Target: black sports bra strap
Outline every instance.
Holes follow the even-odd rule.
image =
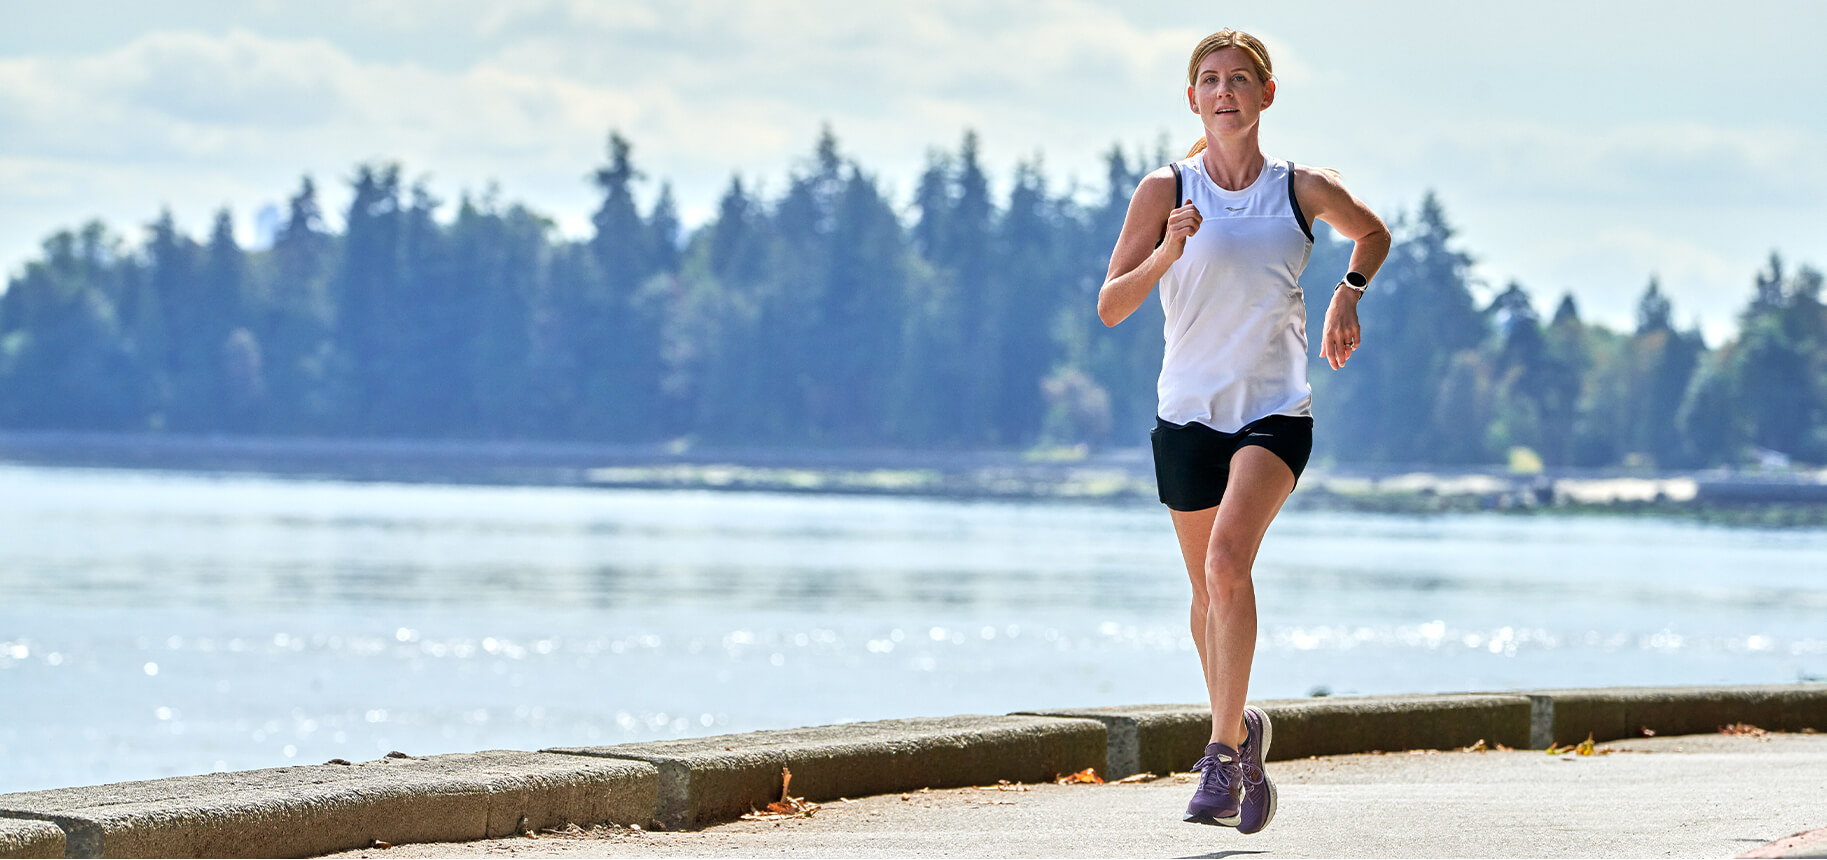
[[[1287,190],[1292,212],[1298,224],[1310,243],[1315,240],[1311,225],[1301,208],[1295,193],[1295,167],[1293,163],[1289,162]]]
[[[1178,208],[1182,205],[1183,179],[1178,163],[1170,163],[1170,168],[1173,172],[1175,183],[1175,193],[1170,210]],[[1157,248],[1166,240],[1166,227],[1164,221],[1163,233],[1156,243]]]

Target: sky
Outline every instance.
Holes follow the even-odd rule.
[[[1239,4],[1102,0],[932,0],[880,5],[832,0],[372,0],[356,3],[261,0],[69,0],[0,5],[0,273],[17,276],[48,234],[98,217],[135,244],[164,206],[191,235],[206,236],[214,212],[226,206],[250,243],[262,208],[282,205],[309,174],[333,213],[348,203],[347,181],[362,162],[393,161],[448,203],[490,188],[553,218],[565,235],[584,236],[597,198],[587,177],[603,161],[612,129],[631,140],[645,202],[669,182],[688,225],[705,221],[734,174],[771,194],[808,161],[822,126],[905,207],[915,179],[934,149],[953,151],[974,130],[991,176],[1005,184],[1017,163],[1039,161],[1055,186],[1102,194],[1104,157],[1114,145],[1139,154],[1186,147],[1200,132],[1184,98],[1186,58],[1201,36],[1226,26],[1248,30],[1268,44],[1278,80],[1277,103],[1263,115],[1262,144],[1269,155],[1339,170],[1347,186],[1390,221],[1436,193],[1486,294],[1517,280],[1545,312],[1570,291],[1587,317],[1628,329],[1648,279],[1658,277],[1682,324],[1701,324],[1715,345],[1728,333],[1768,255],[1827,268],[1827,2],[1626,0],[1476,4],[1402,0]]]

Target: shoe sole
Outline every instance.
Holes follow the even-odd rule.
[[[1215,826],[1236,827],[1242,818],[1240,812],[1238,816],[1223,818],[1213,816],[1188,814],[1183,817],[1183,822]]]
[[[1256,833],[1267,827],[1273,820],[1277,806],[1277,792],[1273,782],[1266,773],[1266,764],[1269,751],[1271,747],[1273,730],[1272,723],[1266,711],[1254,706],[1248,706],[1255,709],[1259,715],[1262,729],[1261,746],[1258,756],[1264,763],[1263,783],[1267,790],[1267,812],[1260,827],[1253,830],[1239,830],[1240,833]]]

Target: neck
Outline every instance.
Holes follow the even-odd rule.
[[[1250,186],[1258,176],[1267,160],[1261,151],[1256,128],[1252,127],[1243,134],[1228,138],[1223,138],[1207,133],[1207,147],[1202,156],[1207,175],[1220,187],[1230,191],[1240,191]]]

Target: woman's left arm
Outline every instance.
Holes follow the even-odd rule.
[[[1332,171],[1302,166],[1296,169],[1294,189],[1302,210],[1315,220],[1324,221],[1342,236],[1354,243],[1348,270],[1372,280],[1388,255],[1391,244],[1390,232],[1379,217],[1345,188]],[[1361,343],[1361,333],[1356,307],[1363,293],[1343,286],[1335,286],[1326,315],[1320,353],[1334,370],[1338,370]]]

